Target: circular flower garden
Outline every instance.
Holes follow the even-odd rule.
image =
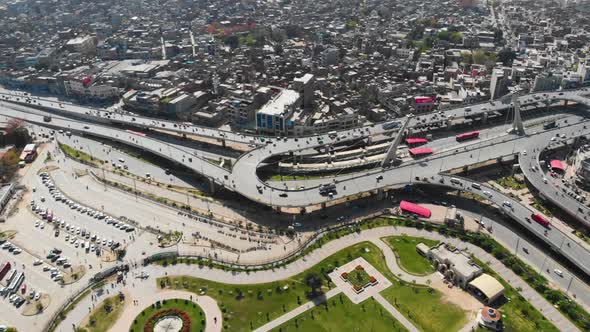
[[[184,299],[170,299],[156,302],[142,311],[135,319],[129,332],[200,332],[204,331],[205,325],[205,315],[199,306],[194,302]]]
[[[165,309],[157,312],[148,319],[144,326],[144,332],[189,332],[190,330],[191,321],[187,313],[181,310],[177,309]],[[181,319],[181,324],[174,324],[176,325],[167,324],[166,326],[162,326],[162,322],[167,319],[172,317]]]

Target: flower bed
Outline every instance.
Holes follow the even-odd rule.
[[[348,273],[344,273],[340,276],[346,281],[349,282],[357,293],[361,292],[365,287],[378,283],[375,277],[369,275],[361,265],[357,265],[354,270]],[[343,276],[346,274],[346,277]]]
[[[181,332],[189,332],[190,330],[191,321],[188,314],[182,310],[176,309],[165,309],[157,312],[150,317],[145,324],[144,332],[153,332],[155,326],[158,321],[163,318],[170,316],[176,316],[182,319],[183,323],[182,327]]]

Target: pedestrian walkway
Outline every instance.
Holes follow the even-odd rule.
[[[322,295],[296,308],[281,316],[258,328],[253,332],[265,332],[270,331],[296,317],[314,307],[319,305],[323,303],[334,296],[342,292],[339,288],[335,288]]]
[[[166,290],[157,292],[155,291],[148,293],[142,291],[133,295],[131,300],[137,301],[137,305],[126,305],[124,311],[110,331],[129,331],[132,325],[133,320],[146,308],[158,301],[173,299],[185,299],[194,302],[203,310],[206,319],[205,332],[218,332],[222,330],[222,321],[221,323],[222,314],[216,301],[212,298],[208,296],[197,296],[191,292],[175,290]],[[152,282],[151,284],[156,284]]]
[[[356,244],[367,241],[378,244],[386,259],[387,265],[397,276],[404,273],[397,265],[393,251],[379,239],[383,237],[405,235],[415,237],[420,237],[449,243],[460,249],[466,249],[488,265],[502,278],[516,289],[521,289],[520,293],[552,323],[563,331],[579,331],[574,324],[565,317],[545,299],[526,283],[494,257],[478,247],[462,241],[456,238],[446,237],[440,234],[408,227],[389,226],[376,228],[344,236],[336,240],[331,241],[302,258],[283,267],[270,270],[251,272],[244,272],[226,271],[210,268],[197,268],[193,265],[178,264],[165,267],[158,265],[152,265],[141,268],[151,275],[149,280],[141,282],[156,287],[153,278],[168,276],[184,275],[230,284],[258,284],[287,279],[304,271],[319,263],[324,259],[339,251]],[[68,322],[71,327],[70,315],[75,315],[79,316],[78,312],[84,309],[84,305],[78,305],[60,326],[61,327]],[[411,280],[416,279],[418,284],[418,277],[413,275]],[[149,292],[150,287],[140,287]],[[66,331],[66,329],[58,329],[58,331]]]
[[[372,297],[379,303],[394,317],[410,332],[417,332],[420,330],[417,328],[392,305],[387,300],[383,298],[381,294],[376,294]]]

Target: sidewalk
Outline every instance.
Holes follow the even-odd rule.
[[[339,288],[334,288],[329,291],[323,295],[319,298],[317,298],[298,307],[281,316],[258,328],[252,332],[265,332],[270,331],[276,328],[310,309],[321,304],[336,295],[342,292]]]

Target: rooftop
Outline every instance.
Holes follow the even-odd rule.
[[[296,103],[300,97],[299,93],[293,90],[287,89],[283,89],[261,108],[258,112],[269,115],[277,115],[284,114],[287,108]]]

